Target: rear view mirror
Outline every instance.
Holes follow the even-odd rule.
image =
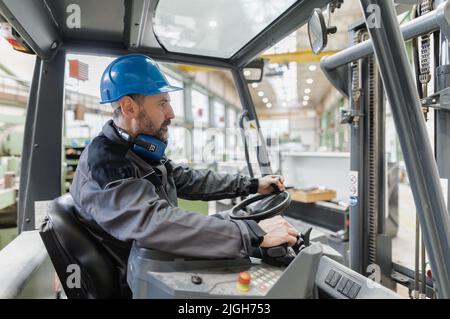
[[[254,83],[261,82],[263,77],[265,62],[265,60],[261,58],[257,58],[252,61],[247,65],[243,68],[243,73],[246,79],[247,83]]]
[[[319,9],[314,9],[312,14],[308,22],[308,33],[310,45],[312,50],[315,54],[319,54],[325,47],[327,43],[327,39],[328,31],[322,11]]]

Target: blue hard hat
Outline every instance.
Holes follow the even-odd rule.
[[[155,61],[143,54],[130,54],[118,58],[111,62],[105,70],[102,76],[100,86],[101,104],[114,102],[127,95],[132,94],[138,94],[151,95],[165,93],[173,91],[182,90],[181,88],[170,85],[166,78],[159,68]]]

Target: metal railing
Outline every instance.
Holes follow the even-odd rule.
[[[8,75],[0,75],[0,102],[6,102],[6,104],[12,104],[26,107],[28,99],[30,87],[30,83]],[[72,89],[66,88],[65,97],[65,105],[66,109],[74,109],[76,104],[80,104],[87,108],[90,111],[96,113],[105,113],[105,108],[99,104],[99,97],[78,92]]]

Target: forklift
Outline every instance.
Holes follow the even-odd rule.
[[[244,72],[259,54],[308,22],[312,49],[318,53],[325,45],[329,28],[323,22],[320,11],[327,6],[338,7],[341,0],[282,0],[270,5],[261,0],[257,9],[264,10],[264,19],[256,21],[249,18],[253,9],[238,0],[213,2],[202,0],[194,3],[181,0],[45,0],[0,0],[0,13],[36,57],[36,61],[27,109],[22,157],[19,197],[18,227],[21,235],[38,229],[68,298],[108,298],[117,297],[113,279],[115,274],[102,247],[85,233],[73,213],[73,202],[66,196],[61,197],[61,169],[61,155],[66,54],[73,53],[118,56],[134,52],[144,53],[158,61],[216,67],[231,71],[246,119],[255,123],[259,141],[256,147],[256,154],[261,175],[273,174],[266,147]],[[194,260],[142,247],[138,242],[134,242],[128,265],[128,283],[135,298],[332,298],[339,299],[400,298],[398,294],[372,279],[370,275],[377,264],[377,250],[383,234],[383,227],[367,228],[367,223],[377,227],[383,218],[376,218],[383,208],[370,206],[372,202],[360,197],[365,191],[373,195],[383,186],[373,183],[374,175],[359,174],[358,194],[353,194],[350,216],[350,267],[343,266],[340,256],[330,247],[310,240],[306,232],[292,249],[282,246],[266,252],[266,259],[248,258],[232,260]],[[426,132],[421,103],[407,59],[404,41],[438,31],[444,43],[448,39],[450,13],[446,1],[400,28],[393,2],[381,0],[360,0],[368,32],[349,48],[322,60],[321,66],[331,82],[345,95],[358,94],[365,100],[383,92],[387,97],[392,109],[413,192],[424,243],[430,259],[433,292],[437,298],[450,298],[450,221],[439,181],[439,172]],[[284,192],[261,197],[252,197],[236,205],[231,212],[231,218],[259,220],[282,213],[290,203],[289,194]],[[362,165],[367,154],[361,148],[366,146],[362,128],[368,117],[360,98],[354,101],[348,115],[352,130],[352,170],[375,170]],[[67,267],[75,263],[82,268],[82,287],[67,287]],[[52,200],[44,226],[36,225],[35,202]],[[370,84],[349,82],[352,67],[357,75],[368,72]],[[205,15],[230,11],[228,15],[218,16],[213,28],[207,29]],[[430,100],[434,105],[444,105],[446,100],[443,92]],[[377,81],[383,83],[384,91],[364,94],[363,90],[372,90]],[[362,61],[369,58],[379,67],[379,79],[373,63],[367,70]],[[376,154],[376,144],[370,154]]]

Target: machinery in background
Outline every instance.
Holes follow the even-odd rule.
[[[64,149],[63,149],[65,161],[64,162],[64,171],[62,187],[63,186],[62,194],[68,192],[76,170],[80,156],[85,148],[90,142],[90,138],[66,138],[64,144]]]
[[[0,117],[0,250],[16,237],[17,233],[17,199],[19,186],[20,164],[20,155],[22,150],[23,134],[23,126],[17,123],[23,122],[23,117],[18,117],[10,116]]]
[[[23,127],[19,125],[12,125],[4,122],[3,118],[0,122],[0,215],[5,209],[9,209],[16,204],[16,200],[18,188],[18,178],[20,174],[20,155],[22,150],[23,134]],[[2,217],[0,217],[0,225],[5,225],[2,222]]]

